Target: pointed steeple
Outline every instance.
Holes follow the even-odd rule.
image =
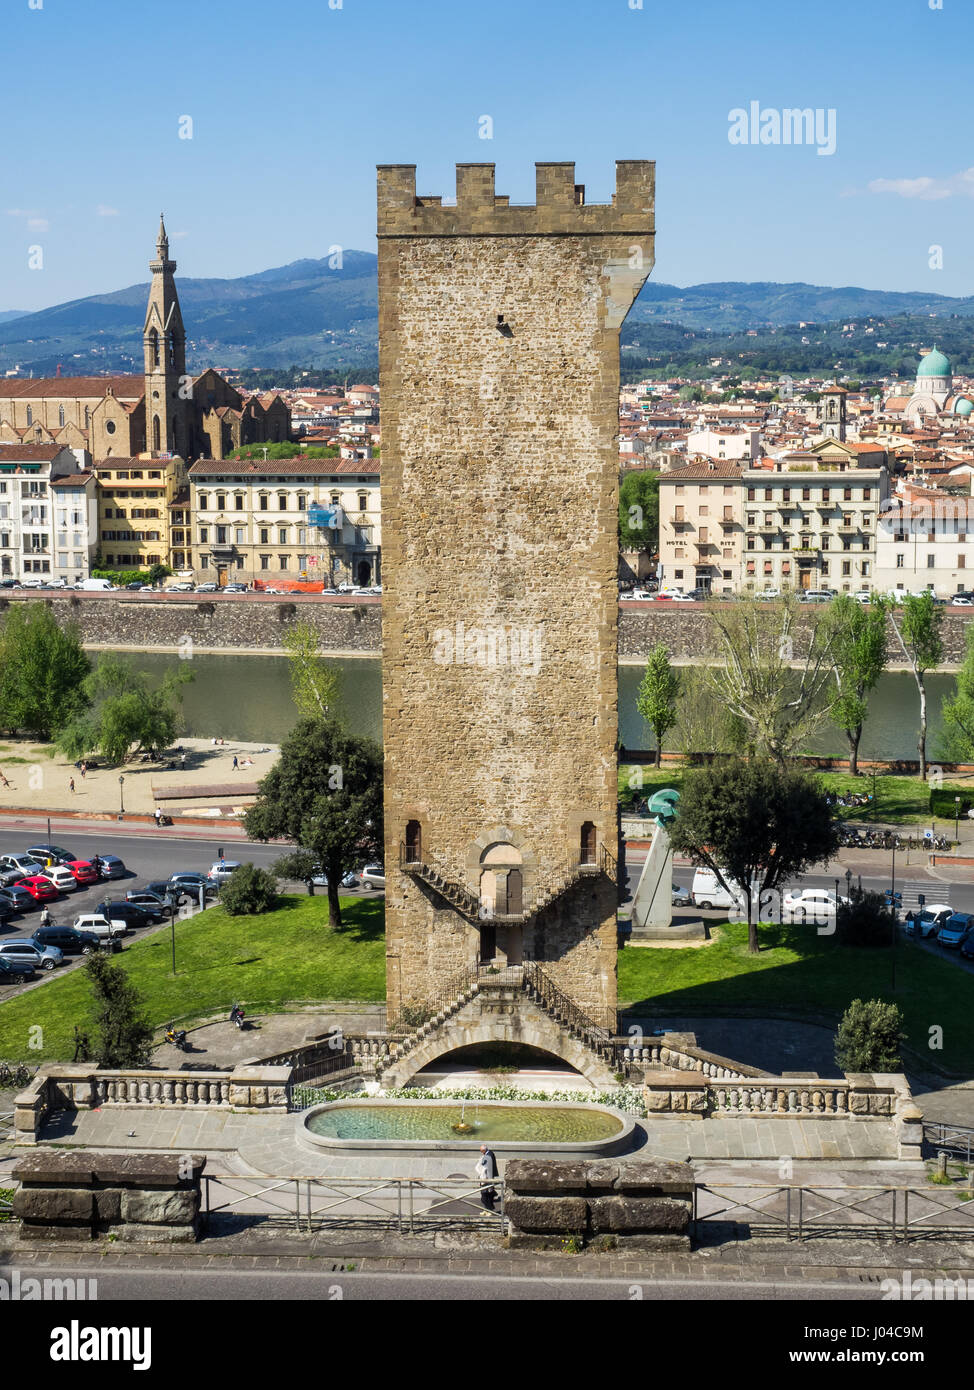
[[[169,244],[164,221],[164,214],[161,212],[159,231],[157,239],[157,253],[160,260],[168,259]]]

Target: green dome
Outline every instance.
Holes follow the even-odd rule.
[[[951,365],[948,358],[935,347],[931,352],[927,354],[921,359],[917,372],[917,377],[949,377],[951,373]]]
[[[954,408],[954,414],[960,416],[969,416],[974,410],[974,402],[965,397],[961,397],[957,402]]]

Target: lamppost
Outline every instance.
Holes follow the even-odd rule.
[[[954,838],[956,846],[959,842],[959,825],[960,803],[961,799],[959,795],[955,795],[955,834]]]
[[[845,876],[847,891],[847,896],[851,897],[851,890],[852,870],[847,868]]]
[[[124,775],[120,775],[118,780],[120,789],[120,807],[119,820],[123,819],[124,815]]]
[[[176,904],[175,899],[170,895],[168,902],[171,924],[171,942],[172,964],[172,973],[174,977],[176,973],[176,953],[175,932],[174,927],[176,911]]]
[[[876,782],[877,776],[877,772],[874,766],[872,773],[872,818],[875,823],[877,817]]]

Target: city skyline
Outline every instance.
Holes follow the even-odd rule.
[[[229,278],[328,254],[330,246],[374,252],[374,165],[417,161],[419,190],[452,198],[454,162],[496,162],[498,188],[516,202],[534,202],[534,158],[573,159],[590,203],[610,197],[615,158],[653,158],[667,217],[659,228],[656,280],[681,286],[722,280],[794,282],[963,295],[971,292],[962,252],[969,239],[974,177],[963,154],[951,154],[951,131],[961,128],[973,20],[951,1],[903,0],[854,13],[832,0],[809,18],[758,0],[734,8],[702,3],[690,45],[684,15],[635,0],[566,4],[543,0],[529,11],[505,0],[471,13],[442,0],[415,7],[342,0],[341,7],[295,0],[273,29],[253,0],[215,9],[233,24],[219,33],[220,63],[212,62],[212,38],[194,47],[194,6],[174,0],[165,19],[103,0],[72,12],[49,0],[40,9],[24,5],[6,18],[10,55],[44,54],[46,80],[41,100],[27,63],[15,61],[3,98],[7,123],[29,132],[10,157],[0,228],[0,310],[29,311],[144,281],[144,230],[164,208],[181,277]],[[112,101],[98,78],[107,55],[110,34]],[[815,119],[799,130],[789,112],[810,112]],[[918,114],[917,88],[937,94]]]

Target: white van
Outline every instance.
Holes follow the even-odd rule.
[[[74,586],[77,591],[109,591],[113,590],[114,586],[109,580],[102,578],[87,578]]]
[[[707,868],[699,867],[695,870],[691,892],[691,897],[694,905],[704,910],[714,908],[728,910],[737,906],[743,910],[744,894],[733,880],[728,880],[735,891],[735,897],[722,885],[714,872]]]

